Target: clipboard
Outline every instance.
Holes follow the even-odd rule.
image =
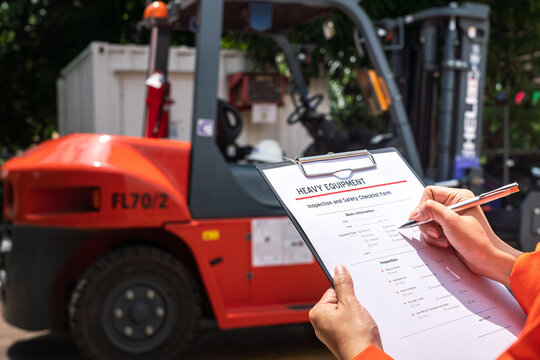
[[[366,150],[296,159],[274,164],[263,164],[256,166],[284,209],[328,279],[333,286],[333,267],[340,263],[347,267],[355,285],[355,295],[377,322],[385,351],[392,357],[402,359],[436,358],[449,360],[458,358],[493,359],[505,350],[517,337],[525,322],[525,315],[511,294],[500,284],[472,273],[459,259],[451,248],[439,248],[426,243],[418,228],[399,229],[421,197],[425,186],[423,182],[395,148],[387,148],[373,151]]]
[[[408,164],[399,151],[392,147],[370,150],[361,150],[338,153],[332,153],[309,157],[299,157],[282,162],[256,165],[256,167],[270,188],[304,241],[333,287],[333,278],[330,271],[327,268],[310,240],[291,211],[287,206],[270,181],[264,172],[265,170],[287,166],[296,166],[306,178],[315,178],[325,176],[335,175],[346,172],[353,173],[377,168],[377,163],[373,155],[383,153],[392,152],[396,152],[424,187],[424,182],[414,171],[412,167]],[[334,171],[328,172],[321,172],[309,168],[309,165],[324,162],[345,160],[350,159],[356,159],[366,160],[360,161],[356,166],[339,166]],[[345,165],[350,165],[352,162],[346,162]]]

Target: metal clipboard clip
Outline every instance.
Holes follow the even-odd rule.
[[[378,167],[375,160],[370,152],[366,150],[358,150],[360,151],[355,151],[339,153],[330,153],[326,155],[299,158],[293,159],[288,159],[298,165],[304,176],[310,178],[315,177],[336,175],[337,173],[346,172],[350,173],[363,170],[375,168]],[[334,161],[339,159],[340,168],[335,170],[319,171],[316,168],[308,170],[307,168],[314,163],[324,161]],[[359,157],[362,159],[356,159],[356,161],[352,158],[357,158]],[[357,160],[360,164],[355,164]]]

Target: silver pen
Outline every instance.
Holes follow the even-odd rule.
[[[448,206],[448,209],[458,212],[471,208],[475,206],[481,205],[506,196],[519,191],[519,187],[517,182],[514,182],[491,191],[483,193],[477,196],[455,204]],[[398,229],[413,227],[417,226],[433,221],[432,219],[428,220],[419,222],[415,220],[411,220],[400,226]]]

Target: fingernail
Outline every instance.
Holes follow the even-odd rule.
[[[437,246],[444,247],[448,247],[449,245],[449,243],[444,239],[437,239],[435,242]]]
[[[431,228],[426,231],[428,234],[430,236],[434,238],[438,238],[439,236],[438,232],[434,229]]]
[[[413,218],[413,220],[420,221],[424,221],[429,219],[429,217],[425,210],[423,209],[417,208],[415,214],[415,215]]]
[[[347,273],[347,269],[342,265],[337,265],[334,270],[334,272],[336,275],[339,274],[345,274]]]
[[[411,219],[415,219],[420,213],[419,209],[417,208],[411,212],[409,216]]]

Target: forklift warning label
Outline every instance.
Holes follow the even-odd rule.
[[[214,121],[210,119],[202,119],[202,118],[197,120],[197,134],[198,136],[211,137],[214,135]]]
[[[154,192],[156,193],[142,192],[143,193],[137,192],[126,193],[120,192],[114,192],[112,195],[112,209],[120,210],[139,209],[168,209],[168,195],[165,193]]]
[[[308,264],[313,263],[314,259],[311,253],[291,221],[287,218],[253,219],[251,224],[252,238],[252,264],[254,267]]]

